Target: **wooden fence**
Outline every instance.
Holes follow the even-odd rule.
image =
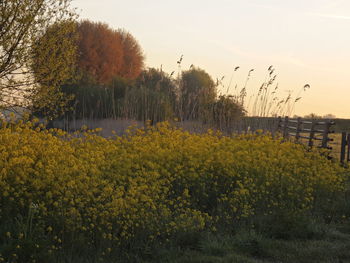
[[[332,153],[333,157],[338,155],[341,163],[347,167],[349,167],[350,159],[350,132],[341,132],[341,140],[338,136],[334,136],[337,138],[336,143],[332,143],[333,146],[337,146],[334,150],[329,144],[329,142],[333,142],[335,139],[329,138],[329,134],[334,133],[331,129],[335,122],[331,120],[318,121],[316,120],[311,121],[309,120],[304,120],[300,118],[295,119],[291,119],[287,117],[283,118],[279,117],[278,120],[278,131],[282,133],[284,139],[295,139],[295,141],[307,144],[310,147],[317,147],[324,148],[332,150],[333,149]],[[316,141],[321,142],[317,145]]]
[[[282,134],[284,139],[288,139],[294,138],[296,142],[301,142],[306,143],[310,148],[315,146],[321,148],[332,149],[328,143],[334,139],[329,138],[329,134],[332,133],[331,128],[336,122],[330,120],[320,121],[313,120],[313,121],[304,120],[300,118],[295,119],[291,119],[287,117],[283,119],[279,116],[278,125],[278,129]],[[318,145],[316,145],[315,141],[319,141],[321,143]]]
[[[349,162],[350,160],[350,133],[344,132],[342,132],[341,142],[341,146],[340,159],[341,163]]]

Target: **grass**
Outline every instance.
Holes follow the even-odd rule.
[[[334,133],[329,135],[330,138],[334,140],[330,142],[329,141],[329,146],[332,147],[332,152],[331,154],[333,158],[340,159],[341,147],[342,134],[340,133]]]
[[[350,232],[345,232],[335,227],[328,226],[322,238],[305,240],[301,239],[285,240],[271,238],[258,234],[253,231],[244,231],[233,236],[217,235],[208,234],[203,236],[199,243],[193,248],[189,249],[183,249],[174,247],[166,249],[161,249],[153,255],[152,259],[141,259],[137,262],[198,263],[225,262],[267,263],[274,262],[293,263],[298,262],[303,263],[350,262]]]
[[[174,246],[159,248],[155,251],[150,251],[142,255],[130,255],[116,261],[112,258],[108,261],[102,262],[128,262],[151,263],[159,262],[170,263],[251,263],[272,263],[276,262],[287,263],[313,263],[350,262],[350,234],[341,232],[336,229],[331,229],[322,239],[302,240],[282,240],[265,237],[254,232],[245,232],[239,233],[233,236],[222,235],[204,234],[197,244],[192,247],[181,248],[180,246]],[[58,261],[61,262],[99,262],[99,259],[75,259],[72,261]]]
[[[314,231],[319,233],[312,238],[308,239],[303,238],[283,239],[273,238],[253,230],[243,230],[233,235],[226,233],[204,233],[198,234],[197,238],[190,238],[183,247],[183,239],[175,239],[171,240],[165,245],[154,248],[143,248],[142,253],[131,253],[123,256],[119,255],[102,260],[95,258],[67,258],[55,261],[58,263],[78,263],[82,262],[87,263],[103,262],[107,263],[156,263],[160,262],[169,263],[278,263],[343,263],[350,262],[350,225],[348,223],[341,225],[328,225],[316,223],[313,225]]]
[[[340,159],[341,147],[341,142],[342,134],[340,133],[332,133],[328,135],[330,139],[333,139],[333,141],[328,142],[328,146],[332,147],[331,151],[330,152],[330,156],[336,160],[338,160]],[[308,139],[300,139],[300,142],[306,145],[308,145]],[[321,142],[319,141],[315,141],[314,139],[314,146],[320,146],[321,144]],[[310,133],[301,133],[301,135],[306,136],[310,136]],[[317,133],[316,137],[322,137],[322,135],[318,134]]]

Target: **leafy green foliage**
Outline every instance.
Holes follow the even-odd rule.
[[[69,7],[71,0],[4,0],[0,2],[0,93],[1,107],[23,106],[31,109],[35,108],[50,107],[60,101],[61,95],[56,93],[58,86],[69,77],[70,72],[71,60],[74,55],[74,48],[72,49],[69,43],[69,38],[64,39],[73,32],[72,22],[76,19],[76,13]],[[40,44],[40,52],[32,53],[37,49]],[[56,26],[62,23],[63,27],[60,29]],[[63,52],[61,51],[65,51],[64,56],[56,54]],[[40,66],[45,60],[45,66]],[[62,40],[62,46],[58,45]]]
[[[232,123],[242,118],[245,114],[246,113],[244,108],[243,107],[233,96],[229,96],[221,95],[215,102],[212,108],[213,110],[213,116],[214,122],[219,129],[222,130],[230,130]]]
[[[181,84],[179,91],[179,113],[181,120],[189,120],[198,119],[208,114],[208,105],[209,105],[215,102],[217,94],[216,91],[216,86],[210,75],[203,70],[199,68],[193,68],[189,70],[182,72]]]
[[[66,83],[72,82],[76,75],[76,63],[77,51],[76,42],[78,37],[76,29],[76,23],[73,21],[62,21],[62,22],[54,24],[48,28],[44,35],[39,38],[34,44],[32,48],[33,56],[33,61],[31,65],[35,78],[40,85],[36,90],[34,97],[32,93],[32,107],[34,112],[50,119],[60,116],[68,109],[68,102],[74,97],[65,95],[60,89],[60,86]]]

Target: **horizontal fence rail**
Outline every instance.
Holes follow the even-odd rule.
[[[292,119],[286,116],[283,120],[280,116],[278,122],[278,130],[282,132],[284,138],[286,139],[294,136],[296,142],[300,142],[300,139],[305,139],[309,141],[307,143],[309,147],[314,147],[314,141],[321,141],[320,147],[330,149],[332,148],[328,146],[328,142],[333,141],[333,139],[329,138],[329,134],[334,132],[330,130],[333,125],[335,125],[335,122],[330,120],[324,121],[307,121],[300,119],[302,118]]]
[[[279,117],[278,120],[278,131],[282,133],[284,139],[290,139],[294,138],[296,142],[301,142],[308,145],[310,147],[316,147],[315,142],[317,141],[321,143],[317,147],[333,150],[333,154],[339,154],[339,152],[334,150],[330,145],[329,147],[329,142],[332,142],[335,140],[329,137],[329,135],[335,132],[331,129],[335,124],[335,122],[331,120],[320,121],[314,120],[315,121],[303,120],[300,118],[295,119],[291,119],[287,117],[283,118]],[[348,163],[350,162],[350,132],[341,132],[340,150],[340,154],[339,159],[341,163],[347,167],[349,167]],[[336,143],[332,145],[339,145],[339,138]]]

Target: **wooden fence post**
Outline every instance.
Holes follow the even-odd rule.
[[[276,133],[281,132],[282,126],[282,119],[279,115],[278,119],[278,123],[277,128],[275,132]]]
[[[328,139],[328,135],[330,131],[330,126],[331,128],[332,122],[329,120],[327,120],[323,131],[322,144],[322,148],[327,148]]]
[[[347,159],[346,159],[348,163],[350,160],[350,134],[347,134],[347,140],[346,138],[347,144]]]
[[[313,141],[315,133],[315,130],[316,122],[317,121],[313,120],[312,121],[310,132],[309,141],[308,146],[311,147],[313,146]]]
[[[283,130],[283,138],[286,139],[287,139],[289,134],[288,133],[288,123],[289,119],[287,115],[285,118]]]
[[[340,162],[343,163],[344,163],[345,157],[345,153],[347,142],[346,138],[347,136],[346,132],[342,132],[341,148],[340,158]]]
[[[301,127],[302,129],[302,124],[301,117],[298,117],[297,122],[296,129],[296,133],[295,138],[297,143],[298,142],[300,137]]]

